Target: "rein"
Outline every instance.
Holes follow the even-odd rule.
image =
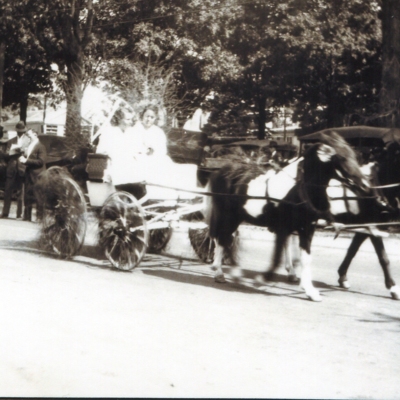
[[[296,203],[282,199],[275,198],[267,196],[252,196],[244,194],[234,194],[213,192],[199,191],[193,190],[189,190],[158,184],[149,183],[145,182],[141,182],[141,184],[156,187],[179,191],[187,193],[197,194],[201,196],[213,196],[226,197],[243,198],[251,200],[261,200],[277,202],[298,206],[306,203],[306,200],[302,201],[303,202]],[[352,200],[358,199],[354,197],[333,197],[329,200],[343,200],[347,199]]]

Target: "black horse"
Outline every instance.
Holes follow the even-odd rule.
[[[297,160],[273,175],[244,166],[237,167],[229,163],[211,176],[208,188],[213,194],[209,202],[206,217],[210,229],[209,234],[216,244],[213,266],[216,271],[215,278],[216,282],[225,282],[221,266],[223,259],[230,251],[234,234],[240,224],[245,221],[255,225],[267,227],[276,234],[275,248],[271,268],[263,276],[268,279],[279,265],[282,253],[292,232],[298,232],[302,264],[301,285],[308,297],[316,302],[321,300],[319,292],[312,284],[311,269],[311,244],[315,229],[315,224],[318,219],[325,219],[333,223],[334,219],[330,211],[330,204],[326,192],[329,181],[333,178],[338,179],[360,196],[367,196],[371,194],[367,182],[358,165],[355,153],[338,134],[322,135],[321,141],[308,149],[303,158]]]
[[[375,169],[372,170],[371,179],[373,185],[378,187],[376,195],[386,204],[384,212],[380,213],[367,212],[362,219],[358,218],[359,221],[364,223],[375,222],[385,222],[389,220],[399,219],[400,181],[400,144],[396,141],[391,141],[376,157]],[[400,301],[400,289],[396,284],[392,276],[390,268],[390,262],[385,249],[382,237],[357,232],[354,236],[346,255],[338,270],[339,276],[339,283],[341,287],[346,289],[350,288],[350,284],[348,280],[347,273],[351,262],[358,251],[362,243],[369,237],[374,247],[384,274],[385,285],[390,291],[392,298]],[[349,220],[344,214],[341,219],[347,222],[354,222]],[[367,204],[361,199],[359,200],[364,208]],[[364,218],[366,214],[369,218]]]

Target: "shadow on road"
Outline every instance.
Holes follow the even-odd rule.
[[[271,296],[279,296],[294,297],[305,300],[304,294],[297,283],[288,282],[287,275],[275,273],[271,281],[259,282],[260,272],[246,269],[241,269],[243,277],[239,279],[235,279],[229,276],[229,267],[224,267],[224,272],[227,279],[227,284],[220,284],[215,282],[210,267],[198,262],[151,254],[147,254],[138,268],[145,274],[177,282],[214,288],[225,291],[255,294],[263,294]],[[133,271],[122,271],[112,267],[99,247],[95,245],[84,245],[77,256],[86,258],[82,260],[73,257],[70,261],[79,263],[88,268],[107,270],[118,273],[129,273]],[[53,259],[63,259],[56,254],[45,250],[41,247],[38,239],[29,241],[19,240],[0,240],[0,249],[4,249],[40,255]],[[315,287],[320,289],[322,293],[341,291],[348,293],[377,298],[390,299],[390,295],[378,295],[350,289],[343,289],[338,286],[329,285],[320,281],[313,281]],[[368,322],[383,322],[381,321],[364,321]]]
[[[211,275],[205,274],[194,273],[191,271],[184,269],[172,269],[169,267],[161,269],[149,268],[141,268],[144,274],[170,280],[181,283],[197,285],[206,287],[210,287],[221,290],[233,292],[239,292],[253,294],[259,294],[261,293],[266,295],[277,296],[273,293],[268,293],[259,290],[255,287],[249,287],[244,285],[239,282],[228,282],[225,284],[216,283]]]
[[[374,323],[395,323],[399,325],[397,325],[400,329],[400,317],[397,317],[389,315],[382,313],[376,312],[372,314],[378,318],[376,319],[362,319],[358,320],[361,322]]]

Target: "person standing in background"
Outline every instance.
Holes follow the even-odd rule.
[[[25,194],[24,199],[25,205],[24,216],[23,220],[28,221],[32,221],[32,208],[36,200],[34,190],[34,186],[40,173],[46,169],[46,157],[47,159],[46,149],[44,145],[40,143],[37,132],[31,129],[30,128],[27,132],[30,142],[26,150],[25,155],[19,157],[20,163],[25,166]],[[41,208],[42,204],[37,204],[37,219],[41,219],[43,213]]]
[[[8,218],[10,210],[13,192],[17,191],[17,213],[16,218],[21,220],[22,214],[24,191],[24,173],[20,166],[19,158],[29,144],[29,139],[26,133],[26,127],[23,121],[21,121],[16,124],[16,129],[17,133],[16,142],[12,144],[8,154],[2,154],[3,157],[7,163],[5,188],[4,193],[4,201],[2,213],[0,218]]]

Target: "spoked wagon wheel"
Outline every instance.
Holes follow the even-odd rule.
[[[169,241],[171,237],[172,233],[172,228],[173,227],[169,226],[168,227],[156,229],[150,229],[149,234],[149,247],[148,251],[152,253],[158,254],[159,253],[165,248]]]
[[[209,234],[209,230],[208,226],[203,228],[189,228],[189,239],[192,246],[195,252],[201,261],[205,263],[212,263],[214,259],[214,254],[215,246],[214,242],[210,239]]]
[[[148,245],[148,239],[149,235],[145,218],[144,211],[137,201],[134,196],[126,192],[121,191],[114,193],[106,200],[100,213],[99,230],[99,241],[100,245],[104,250],[106,256],[114,267],[123,270],[130,270],[136,267],[145,255]]]
[[[201,228],[189,228],[189,239],[192,246],[195,252],[201,261],[205,263],[212,263],[214,260],[215,245],[214,241],[210,238],[209,233],[209,227],[208,226]],[[228,250],[228,253],[223,255],[223,260],[224,264],[229,265],[236,265],[237,252],[239,247],[239,233],[235,232],[232,238],[232,242]]]
[[[62,257],[66,258],[70,258],[79,252],[83,244],[87,227],[87,210],[84,196],[79,186],[73,179],[66,175],[60,174],[55,170],[57,180],[51,188],[51,189],[43,198],[43,215],[41,223],[42,227],[42,239],[46,246]]]
[[[148,252],[158,254],[165,248],[169,241],[172,235],[172,228],[170,223],[160,221],[160,214],[165,215],[166,209],[161,207],[151,207],[150,209],[146,209],[147,213],[146,214],[148,223],[149,235],[149,243]],[[154,227],[154,225],[160,225],[161,223],[161,227]],[[153,220],[157,220],[155,224]]]

